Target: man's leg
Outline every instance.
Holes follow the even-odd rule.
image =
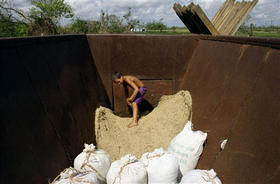
[[[133,119],[131,123],[129,124],[128,125],[129,129],[130,128],[134,126],[137,126],[138,124],[137,118],[138,114],[138,106],[136,102],[133,102],[131,106],[132,107],[133,115]]]

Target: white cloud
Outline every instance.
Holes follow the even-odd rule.
[[[179,26],[184,26],[175,13],[172,8],[174,3],[178,2],[181,4],[186,5],[192,2],[200,5],[210,19],[212,19],[225,0],[159,0],[64,0],[71,5],[74,11],[75,15],[83,19],[98,19],[100,15],[101,10],[107,11],[112,14],[115,14],[120,16],[124,15],[127,11],[129,7],[132,8],[132,13],[134,18],[137,18],[144,22],[147,22],[155,20],[159,20],[162,18],[164,23],[170,26],[174,25]],[[272,20],[275,25],[280,25],[280,0],[259,0],[257,5],[251,13],[252,19],[255,24],[260,25],[270,25]],[[14,4],[18,7],[27,10],[30,6],[29,0],[13,0]]]

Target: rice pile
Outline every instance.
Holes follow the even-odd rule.
[[[116,160],[125,155],[130,153],[140,158],[144,152],[151,152],[156,148],[163,147],[161,148],[167,149],[171,139],[179,133],[190,118],[191,114],[192,101],[190,93],[187,91],[181,91],[174,95],[162,96],[157,107],[147,115],[142,117],[138,121],[138,126],[131,128],[127,128],[127,126],[132,120],[132,118],[123,118],[116,116],[109,108],[100,107],[96,110],[95,123],[95,132],[98,149],[106,150],[110,156],[112,161]]]

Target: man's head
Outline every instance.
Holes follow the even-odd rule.
[[[118,72],[115,72],[112,77],[113,82],[117,83],[118,84],[122,84],[123,82],[123,80],[122,73]]]

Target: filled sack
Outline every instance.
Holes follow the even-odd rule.
[[[218,178],[214,170],[213,169],[209,170],[203,170],[195,169],[197,170],[192,170],[187,172],[184,174],[180,184],[222,184],[221,180]]]
[[[192,128],[192,122],[188,121],[183,130],[171,140],[170,145],[169,143],[168,151],[175,155],[179,163],[181,172],[184,175],[186,172],[195,168],[202,152],[203,150],[203,145],[207,137],[207,133],[205,133],[201,131],[193,131]]]
[[[105,182],[106,180],[106,175],[110,167],[110,159],[109,154],[108,154],[103,150],[99,150],[94,148],[96,147],[92,144],[89,145],[85,143],[83,152],[81,153],[75,158],[74,163],[74,168],[81,171],[90,171],[95,173],[100,181],[101,182]]]
[[[157,183],[164,184],[169,184],[176,183],[179,176],[180,176],[179,172],[179,165],[177,160],[175,156],[165,151],[161,148],[159,149],[155,149],[154,152],[147,153],[143,154],[140,161],[144,164],[147,170],[148,178],[148,183],[151,184],[159,184]]]
[[[83,171],[83,172],[77,170],[71,167],[69,168],[67,168],[57,176],[51,184],[99,184],[99,182],[95,173],[87,171]]]
[[[142,162],[139,162],[136,157],[130,154],[123,156],[120,160],[118,160],[113,162],[107,174],[107,184],[146,184],[147,182],[147,173],[145,168]]]

